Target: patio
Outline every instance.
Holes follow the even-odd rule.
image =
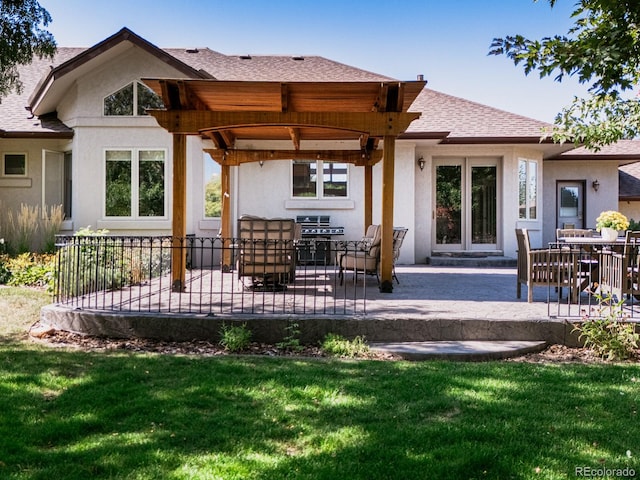
[[[443,340],[542,340],[552,343],[575,344],[571,321],[579,320],[581,306],[567,305],[564,298],[559,300],[553,288],[535,288],[533,304],[516,298],[516,267],[443,267],[427,265],[397,265],[396,270],[399,281],[392,294],[380,292],[375,276],[359,274],[356,282],[352,273],[347,273],[344,285],[340,285],[336,265],[297,265],[294,281],[281,290],[246,288],[235,272],[216,268],[188,268],[186,289],[181,292],[172,291],[171,272],[157,265],[163,262],[148,260],[170,257],[175,240],[165,238],[147,260],[162,271],[147,281],[141,281],[118,288],[98,288],[62,299],[42,310],[41,320],[63,330],[117,337],[137,336],[173,340],[189,340],[197,338],[217,338],[223,323],[247,323],[258,341],[279,342],[287,326],[297,322],[302,342],[316,342],[329,332],[351,337],[362,334],[369,341],[397,342]],[[109,251],[110,259],[114,258],[111,250],[97,249],[91,253],[93,260]],[[126,262],[119,258],[117,263],[136,263],[140,261],[134,253]],[[190,262],[202,262],[189,254]],[[91,250],[75,246],[81,253]]]

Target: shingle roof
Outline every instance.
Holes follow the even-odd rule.
[[[232,55],[225,55],[206,48],[200,49],[180,49],[170,48],[165,50],[173,56],[194,68],[204,70],[218,80],[237,81],[310,81],[320,82],[325,81],[389,81],[393,78],[360,69],[318,56],[251,55],[236,56]]]
[[[619,198],[622,200],[640,200],[640,162],[630,164],[619,167]]]
[[[7,132],[7,136],[24,134],[30,132],[46,135],[48,134],[63,133],[69,134],[73,131],[56,119],[48,118],[46,122],[33,117],[27,109],[29,96],[39,82],[49,71],[53,65],[60,64],[72,58],[86,49],[80,48],[60,48],[53,60],[35,58],[31,64],[20,67],[20,79],[23,84],[23,94],[12,93],[0,100],[0,128]]]
[[[235,56],[225,55],[207,48],[197,49],[186,49],[168,48],[158,50],[166,53],[196,70],[206,72],[208,76],[221,80],[295,81],[390,81],[392,78],[356,68],[318,56],[277,56],[273,55],[245,56]],[[34,59],[33,63],[20,67],[20,77],[24,86],[22,94],[12,93],[0,102],[0,136],[8,136],[27,133],[43,135],[59,133],[69,134],[73,131],[56,119],[50,117],[46,123],[32,117],[27,109],[29,97],[41,81],[54,69],[85,54],[91,49],[59,47],[56,55],[53,60]],[[123,29],[119,33],[123,39],[137,39],[138,37],[127,29]],[[157,48],[150,44],[146,48]],[[117,34],[107,40],[114,39]]]
[[[412,138],[420,138],[421,133],[426,135],[430,132],[442,132],[442,136],[448,132],[442,143],[475,143],[484,139],[503,140],[538,141],[543,133],[543,129],[551,126],[549,124],[478,103],[425,88],[410,107],[408,111],[420,111],[425,113],[411,124],[404,136]]]
[[[603,146],[597,151],[590,150],[585,147],[579,147],[559,155],[554,159],[571,160],[580,160],[597,159],[601,160],[610,159],[636,161],[640,160],[640,141],[636,140],[621,140],[613,144]]]

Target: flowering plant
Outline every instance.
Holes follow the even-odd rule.
[[[602,228],[608,227],[620,231],[627,230],[630,224],[626,216],[616,211],[604,211],[596,218],[596,228],[599,233]]]

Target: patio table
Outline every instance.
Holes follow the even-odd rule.
[[[612,241],[605,239],[600,236],[595,236],[591,237],[559,237],[556,242],[550,242],[550,247],[561,248],[567,248],[577,251],[578,257],[577,267],[574,274],[575,285],[577,286],[572,294],[572,300],[577,302],[580,293],[590,288],[594,281],[594,279],[599,282],[600,272],[600,256],[603,251],[616,251],[623,248],[626,241],[625,237],[619,237]]]

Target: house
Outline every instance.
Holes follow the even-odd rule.
[[[42,206],[63,205],[65,216],[63,231],[70,233],[87,226],[116,234],[154,235],[171,233],[172,177],[172,136],[144,109],[164,107],[162,101],[142,79],[159,78],[239,82],[271,81],[290,82],[389,82],[395,79],[315,56],[229,56],[204,48],[159,48],[126,28],[88,49],[60,47],[54,61],[38,60],[20,70],[25,92],[8,96],[0,105],[0,201],[5,209],[16,209],[23,203]],[[401,254],[400,263],[424,263],[435,255],[516,255],[515,227],[527,227],[538,247],[553,239],[555,228],[571,222],[578,227],[593,227],[600,211],[618,207],[618,166],[638,160],[638,143],[630,142],[626,151],[590,153],[541,139],[541,132],[548,124],[424,88],[408,110],[422,113],[396,140],[394,224],[409,228]],[[267,217],[330,216],[332,225],[344,226],[346,239],[363,236],[364,171],[353,164],[312,159],[242,163],[231,168],[230,181],[235,192],[230,210],[234,219],[245,213]],[[186,229],[190,234],[212,237],[220,231],[220,219],[205,208],[207,185],[217,166],[205,150],[216,147],[210,137],[189,135],[186,146],[187,168]],[[358,149],[357,141],[330,140],[312,147],[327,149]],[[373,222],[380,221],[383,199],[381,189],[373,188]],[[241,146],[246,149],[290,148],[290,142],[269,141]],[[373,167],[373,186],[381,185],[381,166]]]

